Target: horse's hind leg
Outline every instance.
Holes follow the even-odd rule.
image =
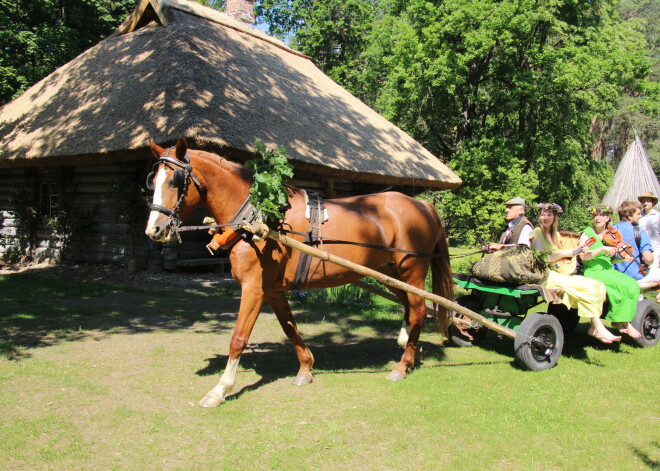
[[[398,299],[404,310],[404,315],[401,328],[397,340],[397,344],[402,348],[406,348],[409,334],[409,311],[410,307],[408,297],[406,292],[392,286],[386,286]],[[378,270],[385,275],[398,279],[399,279],[399,273],[393,265],[389,264],[383,266]]]
[[[393,288],[394,287],[388,287],[399,299],[404,309],[404,315],[401,328],[399,334],[397,338],[397,343],[401,348],[405,348],[408,342],[410,330],[409,326],[410,324],[409,318],[410,312],[410,306],[407,294],[405,291]]]
[[[408,322],[408,334],[401,360],[388,376],[388,379],[395,381],[401,380],[405,378],[408,371],[414,366],[418,343],[423,323],[427,313],[426,301],[421,297],[405,292],[406,319]],[[420,289],[424,289],[424,282],[428,269],[428,265],[423,262],[419,264],[419,260],[409,258],[402,261],[399,267],[400,279],[405,282]],[[400,340],[404,340],[403,335],[400,335]]]
[[[311,372],[314,361],[311,351],[307,348],[300,335],[292,314],[288,301],[283,293],[278,293],[270,296],[266,299],[274,311],[283,330],[294,347],[300,366],[297,375],[291,384],[298,385],[303,385],[311,383],[313,379],[312,372]]]

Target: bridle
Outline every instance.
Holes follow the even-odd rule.
[[[179,196],[179,198],[173,209],[170,209],[152,202],[149,206],[150,210],[154,210],[159,212],[168,216],[167,228],[176,234],[178,240],[181,243],[178,229],[182,223],[178,214],[181,206],[185,200],[189,186],[191,180],[201,195],[202,189],[200,183],[193,174],[193,171],[188,153],[184,155],[184,163],[168,154],[176,147],[172,146],[158,160],[152,168],[152,172],[148,175],[146,185],[148,189],[153,191],[155,188],[153,182],[161,164],[171,167],[179,167],[173,169],[174,173],[172,178],[168,184],[172,188],[177,188]]]

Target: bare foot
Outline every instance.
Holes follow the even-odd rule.
[[[616,336],[611,333],[605,328],[601,329],[595,329],[592,325],[589,329],[587,333],[591,336],[606,344],[610,344],[616,341],[620,341],[622,337]]]
[[[637,339],[641,337],[641,333],[634,328],[629,322],[613,322],[612,327],[618,329],[620,333],[625,334],[634,339]]]

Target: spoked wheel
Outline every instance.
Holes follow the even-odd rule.
[[[556,304],[548,303],[548,314],[552,315],[558,319],[562,327],[565,336],[574,332],[579,323],[579,317],[577,313],[577,309],[569,309],[563,304]]]
[[[564,335],[562,327],[557,318],[550,314],[532,313],[524,319],[516,333],[514,344],[517,359],[521,366],[528,370],[539,371],[549,369],[555,366],[562,352],[564,341]]]
[[[448,338],[450,343],[456,346],[463,347],[471,347],[479,344],[483,339],[487,333],[488,329],[482,325],[464,316],[457,312],[453,311],[452,316],[456,321],[456,323],[451,323],[448,328]],[[481,310],[482,304],[480,299],[474,295],[465,295],[457,298],[456,303],[473,311],[477,311]]]
[[[633,343],[641,347],[651,347],[657,344],[660,337],[660,306],[655,302],[646,298],[638,303],[635,317],[632,322],[633,327],[639,331],[642,335],[639,339],[631,339]]]

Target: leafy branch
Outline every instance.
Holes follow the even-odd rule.
[[[285,184],[293,175],[293,167],[288,163],[286,149],[280,145],[276,150],[269,151],[261,139],[256,139],[255,144],[255,158],[246,162],[245,167],[254,172],[254,181],[250,191],[250,202],[257,210],[262,212],[265,219],[275,221],[283,218],[284,209],[288,206],[289,192]]]

